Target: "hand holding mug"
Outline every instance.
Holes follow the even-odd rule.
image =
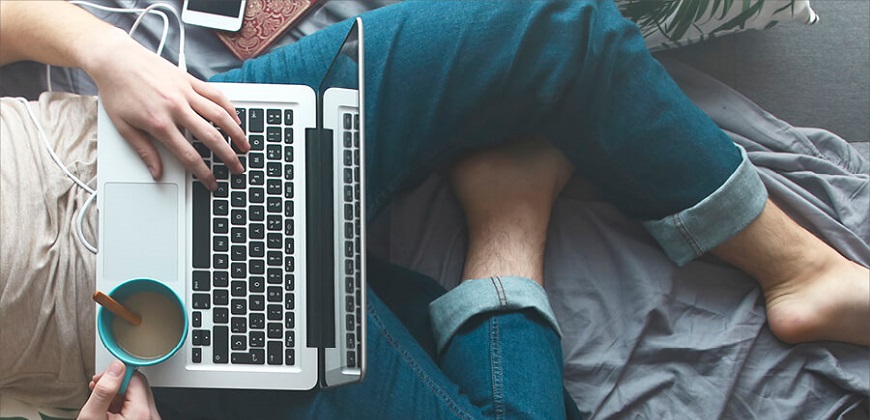
[[[79,413],[78,419],[82,420],[99,419],[160,419],[150,387],[144,375],[138,372],[133,375],[130,381],[125,394],[121,395],[118,394],[125,376],[126,367],[121,361],[114,361],[105,372],[95,375],[89,386],[92,394]]]

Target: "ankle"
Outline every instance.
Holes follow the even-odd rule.
[[[528,278],[543,285],[543,265],[546,240],[546,226],[542,229],[526,229],[516,223],[510,224],[493,222],[469,226],[468,245],[468,251],[463,273],[463,280],[493,277],[515,276]]]

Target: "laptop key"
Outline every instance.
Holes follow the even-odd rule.
[[[230,325],[233,333],[238,333],[243,334],[247,332],[247,319],[243,317],[232,317]]]
[[[247,253],[245,245],[234,245],[231,248],[230,256],[231,254],[231,260],[235,262],[238,261],[243,261],[247,260]]]
[[[270,284],[280,284],[283,278],[281,269],[273,268],[268,268],[267,271],[267,282]]]
[[[249,313],[249,328],[254,329],[261,330],[265,328],[265,315],[261,313]],[[253,335],[257,332],[252,332]]]
[[[265,333],[262,331],[252,331],[249,336],[249,346],[253,348],[261,348],[265,346]]]
[[[285,365],[286,365],[290,366],[295,365],[295,353],[294,349],[286,349],[285,352]]]
[[[284,143],[287,144],[293,144],[294,140],[294,138],[293,129],[289,127],[285,128],[284,129]]]
[[[282,164],[279,162],[275,162],[269,161],[271,162],[267,162],[266,169],[266,176],[274,178],[275,177],[280,177],[282,172]]]
[[[192,350],[192,362],[195,363],[201,363],[202,359],[202,349],[195,346]]]
[[[280,341],[269,341],[267,344],[267,363],[270,365],[279,365],[283,364],[283,348]]]
[[[210,263],[209,258],[210,253],[209,246],[211,235],[209,228],[209,221],[211,217],[211,202],[209,196],[209,192],[201,182],[193,182],[192,194],[193,202],[192,208],[193,214],[192,225],[192,264],[194,268],[208,268]]]
[[[240,280],[235,280],[231,282],[231,292],[234,297],[246,296],[246,285],[244,281]]]
[[[229,277],[228,272],[224,271],[214,271],[213,274],[213,281],[214,287],[227,287]]]
[[[214,206],[213,214],[217,216],[227,216],[229,213],[229,204],[228,200],[214,200],[213,204]]]
[[[265,261],[261,259],[251,259],[250,262],[250,274],[261,275],[265,273]]]
[[[243,351],[247,349],[247,337],[243,335],[233,335],[230,341],[230,345],[232,350]]]
[[[198,311],[194,311],[192,314],[192,326],[195,328],[200,328],[202,323],[202,313]]]
[[[295,346],[295,332],[293,331],[286,331],[286,333],[284,339],[284,346],[287,348],[291,348]]]
[[[213,250],[219,252],[225,252],[229,250],[229,238],[226,236],[215,236],[213,240]]]
[[[229,292],[225,289],[216,289],[213,293],[213,304],[217,306],[225,306],[229,304]]]
[[[253,205],[249,207],[250,215],[250,220],[253,221],[260,222],[265,220],[265,207],[257,205]]]
[[[248,313],[247,308],[247,304],[246,300],[242,299],[232,299],[231,304],[231,311],[233,315],[244,315]]]
[[[217,180],[228,180],[230,173],[226,166],[222,164],[217,163],[213,166],[212,170]]]
[[[267,289],[267,298],[268,302],[282,302],[282,297],[283,291],[280,286],[269,286]]]
[[[252,133],[260,133],[264,131],[264,110],[257,108],[249,108],[248,123],[248,131]]]
[[[214,219],[212,225],[212,229],[214,233],[221,234],[225,234],[229,232],[229,219],[220,217]],[[208,221],[207,217],[205,220]],[[194,222],[195,224],[198,222]]]
[[[213,353],[213,362],[220,364],[228,363],[228,328],[225,326],[216,326],[213,328],[214,338],[214,345],[212,349]]]
[[[284,112],[284,125],[293,125],[294,118],[293,117],[293,110],[291,109],[285,109]]]
[[[214,197],[224,198],[228,197],[229,193],[229,183],[227,182],[218,182],[217,185],[218,183],[217,189],[212,193]]]
[[[268,323],[267,328],[267,337],[271,339],[281,339],[283,336],[283,329],[281,323]]]
[[[288,293],[285,295],[284,302],[284,306],[286,310],[290,311],[294,309],[295,309],[295,297],[293,293]],[[287,290],[291,290],[293,289],[289,289]]]
[[[194,271],[192,274],[192,287],[194,291],[210,291],[210,273],[206,271]]]
[[[250,151],[260,151],[264,150],[264,137],[261,135],[252,135],[254,134],[248,136],[249,143],[251,147]]]
[[[224,307],[225,308],[215,308],[213,311],[213,324],[227,324],[229,321],[229,313],[228,309]]]
[[[282,131],[280,127],[268,127],[266,130],[266,138],[267,142],[271,143],[282,142]]]
[[[253,311],[261,311],[265,309],[265,299],[263,295],[253,295],[249,297],[249,309]],[[252,324],[252,328],[254,328],[253,323]],[[262,315],[261,313],[256,315]]]
[[[280,249],[282,246],[282,236],[278,233],[267,233],[267,249]]]
[[[281,305],[275,304],[271,304],[267,306],[267,319],[270,321],[280,321],[283,317],[283,309]]]
[[[265,353],[263,349],[252,349],[247,353],[233,353],[233,363],[240,364],[265,364]]]
[[[262,293],[264,290],[264,277],[251,277],[249,280],[249,291],[252,293]]]
[[[249,243],[250,250],[249,248],[250,257],[257,258],[262,258],[265,254],[265,243],[260,241],[253,241]]]
[[[210,295],[201,293],[195,293],[192,295],[193,301],[192,305],[194,309],[210,309],[211,306],[210,301]]]
[[[276,125],[281,124],[282,118],[280,109],[267,109],[267,117],[266,121],[268,125]]]
[[[249,156],[250,161],[249,162],[249,168],[259,169],[263,168],[265,163],[264,159],[264,155],[261,153],[250,153]]]

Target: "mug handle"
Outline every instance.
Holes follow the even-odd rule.
[[[135,366],[125,363],[125,374],[120,389],[118,393],[120,396],[125,394],[130,381],[134,373],[138,368],[138,366]]]

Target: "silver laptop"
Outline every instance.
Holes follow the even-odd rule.
[[[196,139],[189,138],[218,178],[219,188],[212,194],[165,149],[158,146],[165,167],[162,179],[155,183],[137,154],[118,133],[100,104],[98,120],[98,173],[99,251],[97,255],[97,289],[106,292],[127,279],[146,277],[164,282],[182,298],[188,311],[189,329],[185,344],[172,358],[157,366],[143,368],[153,386],[303,390],[362,381],[366,368],[365,278],[364,65],[362,21],[357,18],[317,90],[301,85],[216,84],[234,104],[253,149],[240,157],[247,171],[235,176]],[[104,369],[113,359],[96,336],[96,371]]]

